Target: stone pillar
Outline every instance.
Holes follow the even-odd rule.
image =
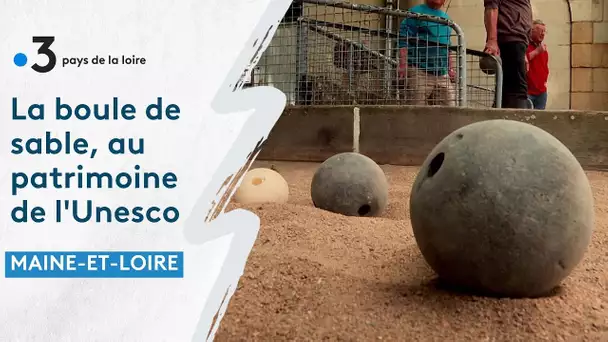
[[[572,12],[572,47],[571,66],[572,78],[571,109],[580,110],[593,110],[608,111],[608,3],[604,0],[569,0]]]

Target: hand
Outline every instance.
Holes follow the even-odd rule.
[[[526,54],[525,59],[526,72],[529,72],[529,61],[527,56]]]
[[[537,48],[538,51],[542,53],[543,52],[547,51],[547,47],[545,43],[541,43],[543,44],[540,44]]]
[[[487,41],[485,45],[484,52],[490,54],[494,56],[498,56],[501,54],[500,53],[497,41],[492,39],[493,40],[487,40]]]
[[[455,83],[456,79],[456,73],[454,69],[450,69],[448,73],[450,80],[453,83]]]

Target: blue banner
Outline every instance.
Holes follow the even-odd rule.
[[[5,252],[5,278],[183,278],[183,252],[157,251],[152,252],[116,251],[111,252],[107,251],[49,252],[38,251],[34,252],[23,251],[17,252]]]

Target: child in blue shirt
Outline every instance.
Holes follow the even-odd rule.
[[[449,49],[452,27],[443,24],[411,18],[406,18],[401,22],[400,29],[399,52],[399,77],[406,80],[406,98],[409,104],[418,105],[426,105],[431,95],[440,105],[455,106],[455,88],[452,83],[455,74],[451,66],[452,61],[449,55]],[[424,4],[412,7],[407,11],[411,12],[449,19],[448,14],[441,9],[446,0],[426,0]]]

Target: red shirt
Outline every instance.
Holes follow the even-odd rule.
[[[529,95],[537,96],[547,91],[547,82],[549,74],[548,62],[549,58],[547,51],[537,54],[535,58],[530,60],[530,53],[534,51],[537,47],[534,43],[530,43],[527,50],[527,55],[529,62],[529,69],[527,74],[528,90]]]

